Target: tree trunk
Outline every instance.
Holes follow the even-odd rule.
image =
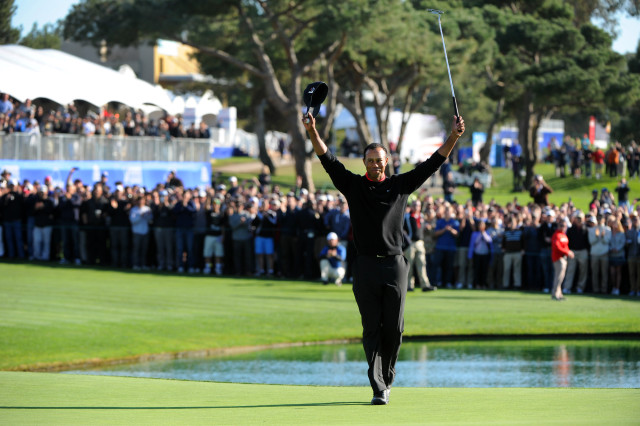
[[[525,189],[531,186],[535,172],[534,168],[538,157],[537,149],[538,145],[537,140],[537,130],[539,126],[537,122],[537,117],[534,113],[533,104],[530,100],[530,95],[526,95],[523,101],[522,108],[518,115],[518,136],[519,142],[522,148],[524,165],[526,171],[525,184]]]
[[[259,157],[262,163],[268,166],[272,176],[276,174],[276,168],[266,149],[265,130],[265,124],[264,113],[267,103],[266,99],[263,99],[255,108],[256,121],[255,128],[256,135],[257,135],[259,151]]]
[[[291,154],[294,159],[296,175],[302,178],[301,186],[310,192],[314,192],[315,188],[312,177],[311,160],[311,155],[314,155],[312,150],[310,154],[306,152],[306,131],[301,123],[302,115],[295,107],[288,115],[287,119],[289,128],[291,129]]]
[[[504,105],[504,98],[501,98],[497,103],[492,119],[488,127],[486,136],[486,140],[484,145],[481,149],[479,153],[480,157],[480,161],[485,163],[490,168],[489,155],[490,155],[493,141],[493,134],[495,127],[500,120],[502,113]]]

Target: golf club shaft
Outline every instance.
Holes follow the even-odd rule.
[[[455,95],[454,88],[451,75],[446,48],[445,42],[444,38],[441,24],[440,15],[438,15],[438,22],[442,40],[445,59],[446,64],[448,73],[453,101],[454,111],[456,117],[459,117],[458,109]]]

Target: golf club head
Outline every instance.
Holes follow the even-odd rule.
[[[433,9],[427,9],[428,12],[439,16],[440,15],[444,14],[445,12],[441,10]]]
[[[312,108],[312,114],[314,118],[317,116],[320,110],[320,107],[326,98],[328,93],[328,88],[327,84],[321,81],[320,81],[309,84],[303,94],[303,99],[307,108],[307,112]]]

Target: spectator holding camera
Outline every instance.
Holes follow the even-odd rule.
[[[346,248],[339,244],[338,235],[334,232],[330,232],[327,236],[327,245],[324,246],[320,253],[320,267],[322,284],[327,285],[331,280],[336,286],[341,286],[346,272],[344,261],[346,260]]]

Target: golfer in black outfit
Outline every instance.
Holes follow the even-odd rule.
[[[374,396],[371,403],[375,405],[386,405],[389,400],[389,391],[395,376],[395,368],[404,329],[404,305],[407,288],[408,266],[402,250],[403,237],[402,230],[404,213],[409,195],[421,186],[440,166],[448,156],[465,129],[464,122],[461,117],[453,122],[451,133],[444,144],[427,160],[409,172],[388,177],[384,173],[389,159],[386,148],[379,144],[371,144],[364,149],[365,176],[357,175],[349,171],[330,153],[318,134],[313,116],[308,112],[303,123],[311,139],[315,152],[335,186],[345,197],[348,202],[357,256],[354,272],[353,292],[360,311],[363,328],[363,344],[369,366],[368,374]]]

